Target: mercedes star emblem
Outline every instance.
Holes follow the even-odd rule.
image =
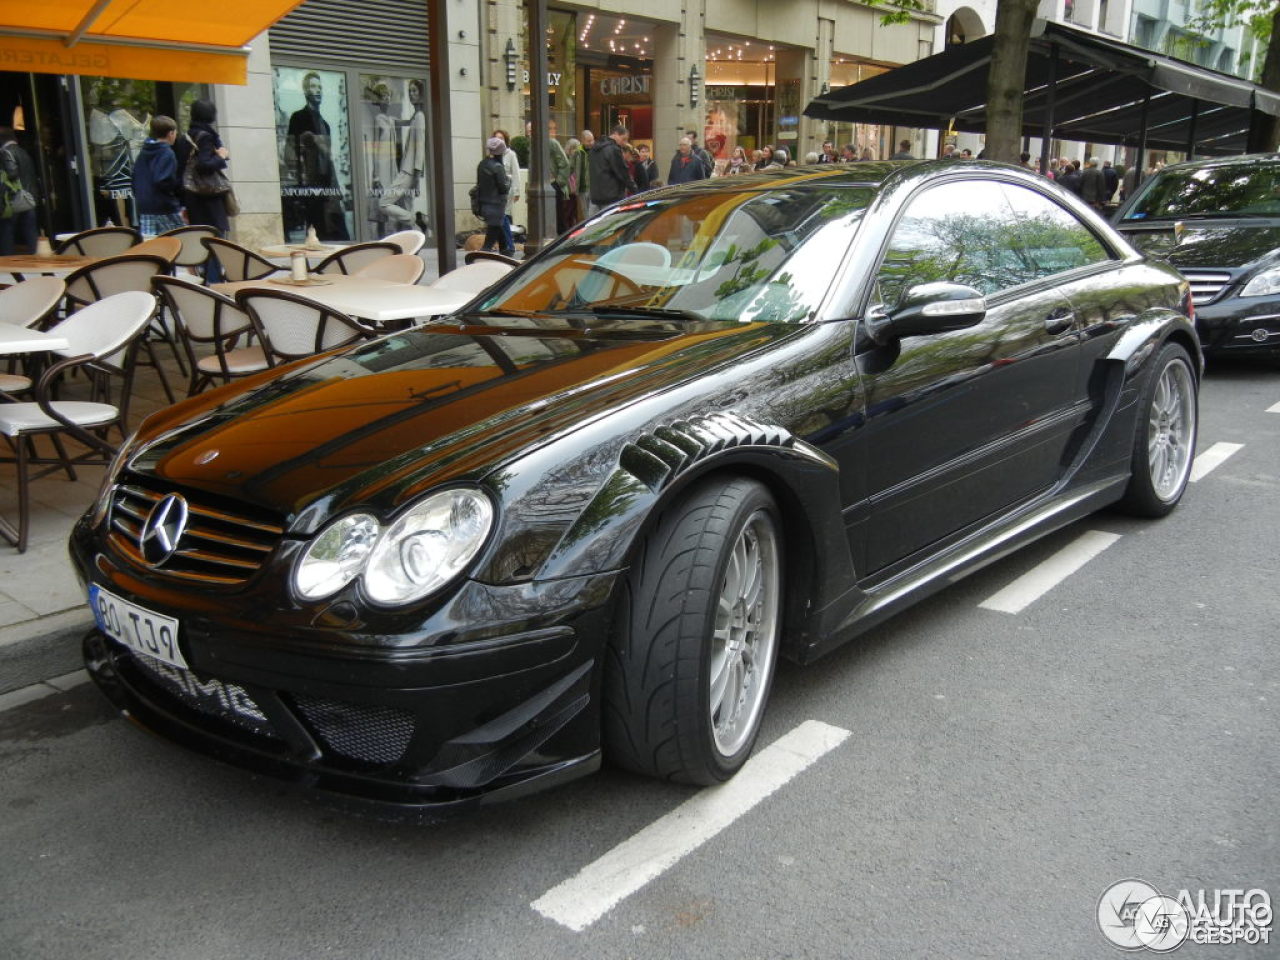
[[[188,505],[184,498],[177,494],[170,494],[158,502],[149,514],[143,527],[139,543],[143,558],[154,566],[159,566],[169,559],[177,549],[179,541],[186,529],[188,518]]]

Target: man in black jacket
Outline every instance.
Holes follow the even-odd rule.
[[[600,138],[592,148],[589,157],[590,185],[590,202],[587,215],[593,215],[602,209],[624,198],[629,193],[635,192],[635,184],[629,175],[621,146],[628,141],[629,133],[625,126],[618,124],[612,128],[607,138]]]

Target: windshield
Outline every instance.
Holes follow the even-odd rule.
[[[701,190],[674,197],[635,198],[576,228],[517,277],[497,288],[481,305],[481,312],[564,315],[631,315],[748,322],[795,323],[811,319],[836,274],[862,213],[876,192],[870,187],[801,185],[763,190]]]
[[[1124,216],[1124,220],[1161,219],[1222,216],[1280,216],[1280,165],[1243,164],[1184,171],[1165,171],[1150,181],[1131,209]]]

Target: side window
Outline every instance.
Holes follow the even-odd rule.
[[[1088,227],[1071,212],[1048,198],[1030,189],[1007,183],[1004,187],[1012,217],[1010,238],[1020,260],[1026,263],[1034,276],[1027,279],[1038,279],[1111,259],[1111,255]]]
[[[911,200],[894,231],[877,275],[878,301],[892,309],[911,286],[944,280],[972,286],[986,296],[1034,278],[1035,266],[1025,261],[1010,244],[1013,216],[1002,185],[993,181],[953,181],[927,189]]]

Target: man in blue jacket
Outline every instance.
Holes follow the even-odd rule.
[[[176,122],[168,116],[157,115],[152,118],[150,129],[151,136],[144,143],[135,162],[133,172],[133,191],[141,232],[147,235],[157,235],[185,225],[179,193],[183,183],[173,148],[177,133]]]

